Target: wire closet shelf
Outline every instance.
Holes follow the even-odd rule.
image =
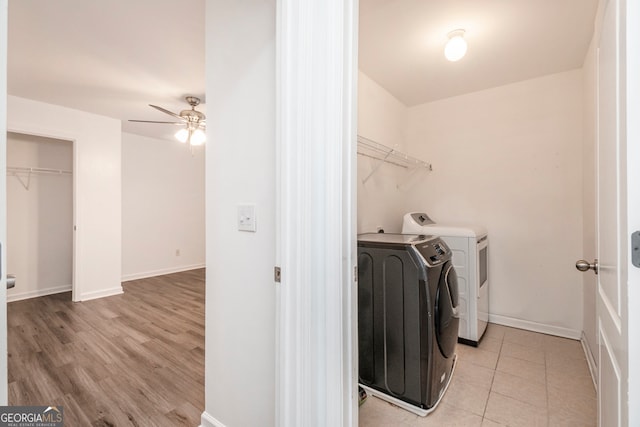
[[[26,190],[29,190],[32,175],[72,175],[72,171],[67,170],[47,168],[31,167],[11,166],[7,166],[7,175],[16,177]],[[24,177],[28,178],[25,183]]]
[[[363,181],[364,184],[378,169],[384,163],[388,163],[406,169],[425,169],[432,172],[432,165],[420,159],[410,156],[400,151],[370,139],[358,135],[357,139],[358,145],[357,151],[359,155],[375,159],[380,161]]]

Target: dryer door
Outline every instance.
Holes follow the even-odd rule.
[[[436,294],[435,309],[435,320],[436,338],[440,351],[445,358],[451,357],[454,353],[458,337],[459,320],[458,307],[458,284],[456,271],[449,260],[443,266],[440,277]]]

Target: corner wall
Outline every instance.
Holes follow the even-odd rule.
[[[205,208],[204,169],[205,147],[194,147],[193,155],[189,147],[176,141],[167,141],[126,133],[122,133],[122,281],[130,280],[204,267],[205,261]]]
[[[276,309],[274,284],[276,183],[275,118],[276,105],[275,84],[276,1],[258,0],[232,2],[221,0],[209,0],[206,5],[206,92],[212,95],[207,98],[206,200],[206,291],[205,410],[202,416],[202,426],[231,427],[274,426],[276,405],[275,317]],[[237,229],[237,207],[242,204],[254,204],[256,208],[257,232],[244,232]]]
[[[75,235],[75,275],[74,280],[76,289],[75,300],[80,301],[122,293],[121,280],[121,125],[119,120],[54,105],[12,96],[7,96],[8,131],[74,141],[74,168],[75,214],[74,223],[77,228]]]
[[[382,227],[386,232],[400,232],[402,227],[403,206],[406,195],[398,187],[406,177],[403,169],[387,163],[382,164],[370,177],[365,183],[363,182],[381,161],[358,155],[357,162],[358,173],[357,192],[358,204],[357,211],[357,233],[376,232],[378,227]],[[359,71],[358,80],[358,135],[402,151],[406,149],[407,107],[399,101],[365,74]]]
[[[433,172],[418,186],[412,188],[408,200],[408,210],[426,211],[437,223],[475,223],[488,227],[490,244],[490,321],[579,339],[582,329],[582,277],[573,265],[583,252],[582,152],[583,112],[582,70],[574,70],[451,98],[410,108],[408,115],[408,141],[410,154],[433,163]]]

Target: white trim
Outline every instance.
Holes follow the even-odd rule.
[[[71,283],[66,285],[56,286],[52,287],[39,289],[26,292],[7,294],[7,302],[13,302],[33,298],[50,295],[72,291],[72,287]]]
[[[38,137],[55,139],[67,141],[75,143],[77,142],[78,138],[77,134],[62,130],[45,128],[29,123],[21,123],[13,121],[8,124],[8,131],[6,132]],[[74,163],[73,170],[77,170]],[[52,103],[47,105],[53,105]],[[60,107],[61,108],[67,108],[65,107]]]
[[[135,273],[124,275],[122,276],[121,281],[124,282],[141,279],[159,276],[176,273],[192,270],[205,268],[207,264],[203,263],[199,263],[201,264],[196,264],[184,266],[172,267],[161,269],[145,272]]]
[[[122,294],[124,293],[122,287],[123,286],[119,286],[114,288],[91,292],[80,295],[77,301],[86,301],[106,297]]]
[[[337,426],[357,425],[356,338],[354,302],[357,294],[353,268],[356,264],[355,235],[356,85],[357,0],[326,0],[279,0],[277,7],[277,117],[276,121],[277,201],[276,264],[282,268],[281,284],[277,287],[276,360],[276,426],[285,427],[332,425]]]
[[[582,345],[588,365],[590,373],[594,386],[597,391],[597,375],[598,369],[594,358],[589,346],[584,330],[581,335],[580,341]]]
[[[205,411],[204,411],[201,416],[201,422],[200,427],[226,427],[223,423],[219,421],[214,417],[209,414]]]
[[[506,326],[552,335],[576,340],[580,340],[582,333],[582,331],[572,329],[558,326],[545,324],[526,320],[493,314],[489,314],[489,322]]]
[[[345,287],[343,298],[343,324],[342,385],[344,392],[342,414],[342,426],[359,426],[358,353],[357,315],[358,311],[357,242],[357,156],[358,78],[359,72],[358,68],[359,0],[342,1],[345,15],[344,24],[344,64],[343,83],[344,87],[343,102],[343,138],[350,143],[343,143],[343,154],[345,158],[343,168],[343,190],[342,211],[344,228],[342,232],[342,239],[344,262],[343,271]]]

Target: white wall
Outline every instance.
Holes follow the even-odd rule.
[[[582,151],[583,165],[583,186],[582,190],[583,200],[583,251],[579,258],[591,262],[597,257],[596,236],[596,162],[595,157],[596,143],[596,44],[595,37],[591,43],[583,65],[584,117],[584,134]],[[587,344],[596,365],[598,365],[596,311],[596,301],[597,283],[596,276],[590,272],[582,274],[584,292],[583,299],[583,329]]]
[[[398,185],[403,183],[406,176],[405,170],[385,162],[364,184],[363,181],[379,163],[379,160],[372,159],[358,154],[358,181],[357,186],[358,202],[357,225],[358,233],[369,232],[377,232],[377,227],[381,227],[387,232],[400,232],[402,227],[403,203],[406,194],[399,189]],[[363,73],[359,71],[358,82],[358,135],[359,135],[399,150],[406,150],[407,107],[399,101],[383,88]]]
[[[7,247],[8,270],[18,278],[16,287],[7,291],[8,300],[12,301],[71,290],[72,283],[73,217],[73,176],[68,174],[34,174],[30,177],[20,174],[16,177],[10,177],[7,182],[7,222],[8,226]],[[73,147],[71,142],[28,135],[9,133],[7,140],[7,166],[43,168],[73,171]]]
[[[77,228],[75,237],[75,300],[85,300],[121,293],[121,125],[119,120],[8,95],[8,130],[19,133],[30,134],[74,141],[74,164],[75,224]]]
[[[207,93],[212,94],[207,100],[206,199],[206,240],[207,244],[205,384],[205,411],[202,416],[202,425],[235,427],[270,426],[275,425],[275,288],[273,278],[275,259],[275,53],[275,1],[254,0],[239,2],[212,0],[206,4],[206,29]],[[237,205],[246,203],[256,204],[257,231],[253,233],[237,231]]]
[[[406,210],[425,210],[436,222],[463,222],[480,224],[488,227],[490,243],[490,310],[492,321],[578,338],[582,329],[582,277],[574,268],[575,260],[582,255],[583,212],[582,197],[582,123],[583,117],[582,70],[574,70],[486,90],[410,108],[408,115],[408,142],[411,154],[433,163],[434,171],[423,180],[423,185],[412,188]]]
[[[205,230],[204,147],[195,147],[192,155],[189,147],[176,141],[171,142],[127,133],[122,133],[122,280],[129,280],[204,267],[205,261]]]

